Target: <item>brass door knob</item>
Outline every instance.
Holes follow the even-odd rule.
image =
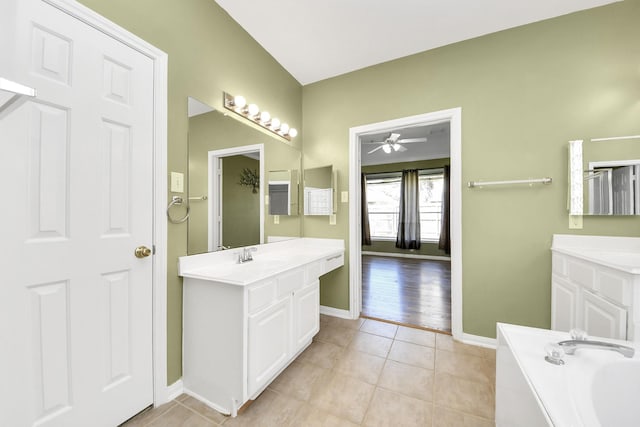
[[[137,258],[143,258],[147,257],[151,255],[151,249],[145,246],[140,246],[136,248],[134,253]]]

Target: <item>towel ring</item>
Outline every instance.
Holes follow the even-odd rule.
[[[190,207],[188,203],[186,206],[186,212],[183,218],[177,219],[173,218],[170,214],[170,207],[182,205],[183,201],[182,197],[178,196],[173,196],[171,201],[168,206],[166,211],[169,222],[176,224],[184,223],[189,217],[190,213]]]

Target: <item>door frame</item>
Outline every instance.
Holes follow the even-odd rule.
[[[265,167],[264,160],[264,144],[255,144],[208,151],[208,158],[208,202],[208,210],[209,214],[207,219],[208,225],[208,252],[214,251],[220,247],[222,239],[222,221],[216,222],[214,218],[210,213],[217,212],[221,215],[223,204],[222,195],[222,171],[221,162],[222,158],[227,157],[259,152],[259,175],[260,219],[260,244],[264,244],[264,223],[265,215],[263,202],[264,198]]]
[[[463,339],[462,308],[462,211],[461,193],[462,189],[461,164],[461,129],[462,109],[460,107],[396,119],[349,128],[349,208],[349,316],[354,319],[359,317],[362,309],[361,220],[360,216],[361,210],[361,151],[360,136],[366,134],[375,132],[380,133],[402,127],[421,125],[427,125],[445,122],[450,122],[450,189],[451,257],[451,266],[452,334],[454,339]]]
[[[155,407],[167,402],[172,398],[167,383],[167,270],[167,219],[165,214],[167,202],[167,75],[168,55],[159,49],[107,19],[91,9],[72,0],[41,0],[56,8],[144,55],[153,61],[154,78],[153,95],[153,241],[154,254],[152,258],[152,287],[153,299],[152,304],[153,320],[152,355],[153,363],[153,397]]]

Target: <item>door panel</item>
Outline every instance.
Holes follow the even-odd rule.
[[[0,370],[5,385],[0,390],[0,425],[23,426],[116,426],[153,402],[152,351],[152,258],[137,259],[133,252],[138,245],[152,246],[153,61],[41,0],[15,0],[15,46],[7,57],[12,74],[4,76],[36,88],[39,95],[0,120],[0,172],[6,185],[3,193],[12,206],[0,226],[3,269],[6,281],[0,289],[0,305],[3,345],[13,350],[0,356]]]

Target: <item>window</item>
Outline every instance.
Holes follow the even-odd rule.
[[[396,240],[398,224],[401,177],[401,172],[367,174],[367,185],[367,201],[369,217],[371,238],[375,240]],[[443,169],[426,169],[419,172],[421,241],[438,241],[440,235],[443,186]]]

